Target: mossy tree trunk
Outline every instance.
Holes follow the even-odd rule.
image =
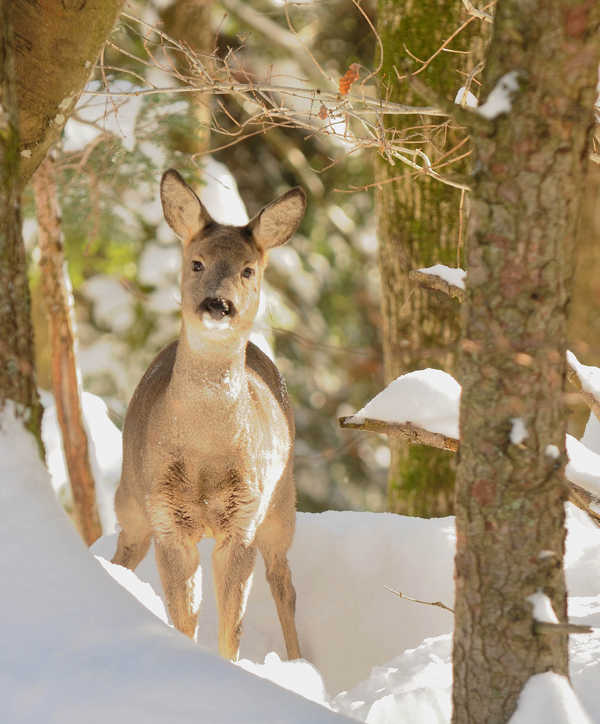
[[[563,563],[565,536],[563,511],[568,489],[564,480],[566,412],[564,399],[567,308],[570,296],[574,241],[584,177],[599,57],[600,5],[591,2],[499,0],[483,86],[488,93],[505,73],[517,70],[520,84],[511,112],[495,119],[488,131],[473,127],[475,160],[468,238],[468,273],[459,377],[462,384],[460,457],[457,476],[456,519],[457,535],[454,649],[453,723],[498,723],[509,721],[523,686],[532,675],[550,670],[568,675],[567,635],[560,633],[536,633],[529,596],[540,590],[548,596],[560,622],[566,621],[567,607]],[[516,418],[522,422],[526,436],[510,436]]]
[[[461,191],[429,179],[414,177],[414,172],[399,162],[393,167],[385,158],[376,158],[375,178],[382,183],[376,192],[377,223],[382,291],[383,345],[386,383],[406,372],[427,367],[437,367],[452,373],[454,369],[454,351],[459,335],[458,303],[442,294],[419,289],[409,283],[408,274],[411,270],[440,263],[456,267],[459,232],[459,208]],[[422,103],[423,99],[411,93],[409,84],[398,82],[396,73],[414,72],[421,65],[409,57],[404,47],[425,62],[467,17],[460,0],[378,0],[377,26],[383,45],[383,65],[379,77],[380,92],[394,101]],[[422,515],[447,515],[453,508],[454,463],[452,453],[390,441],[392,454],[388,482],[389,509],[393,512]],[[441,96],[452,100],[463,80],[457,69],[469,71],[474,64],[474,57],[441,53],[419,77],[428,87]],[[437,120],[385,116],[386,127],[400,131]],[[455,50],[469,50],[480,23],[476,20],[452,42]],[[439,135],[439,142],[445,132],[457,142],[463,135],[446,127]],[[388,183],[389,179],[399,176],[400,180]]]
[[[35,382],[33,344],[33,332],[30,315],[30,304],[25,253],[21,233],[20,192],[18,188],[19,176],[19,147],[17,94],[15,80],[14,35],[9,9],[12,0],[0,0],[0,410],[9,400],[15,402],[27,428],[35,435],[41,450],[41,419],[42,411]]]

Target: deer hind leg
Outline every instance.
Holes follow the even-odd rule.
[[[219,652],[223,657],[234,661],[238,660],[242,624],[252,580],[252,575],[256,558],[256,548],[253,544],[247,545],[240,541],[229,539],[218,541],[213,552],[213,574],[219,619]]]
[[[175,539],[167,537],[155,538],[155,550],[157,566],[160,576],[169,614],[173,625],[180,631],[195,640],[199,608],[201,600],[201,588],[197,590],[195,576],[199,563],[199,556],[196,544],[193,538],[188,536]]]
[[[143,510],[132,496],[128,495],[124,486],[120,484],[115,499],[115,509],[121,530],[118,538],[117,549],[111,562],[134,570],[146,555],[151,541],[151,530]]]
[[[265,563],[266,575],[276,606],[283,634],[289,660],[301,658],[300,650],[295,622],[295,611],[296,595],[287,558],[287,552],[291,543],[294,530],[294,519],[288,520],[284,517],[280,517],[275,511],[271,511],[258,532],[257,537],[258,546]]]

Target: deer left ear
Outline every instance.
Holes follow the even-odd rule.
[[[258,246],[264,251],[283,244],[288,241],[297,229],[303,217],[306,207],[306,194],[302,188],[296,187],[287,192],[264,208],[250,221],[248,225]]]

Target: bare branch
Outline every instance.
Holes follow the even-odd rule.
[[[390,422],[367,418],[354,422],[352,416],[338,418],[341,428],[362,430],[380,433],[403,438],[414,444],[419,444],[453,452],[457,451],[459,443],[457,439],[427,430],[409,422],[404,423]]]
[[[464,6],[466,10],[470,15],[479,19],[485,22],[493,23],[493,16],[485,11],[475,8],[470,0],[462,0]]]
[[[569,623],[556,623],[550,622],[534,621],[534,629],[537,634],[559,634],[563,633],[574,634],[589,634],[599,627],[593,627],[586,625],[581,625]]]
[[[414,602],[421,604],[439,607],[453,614],[454,614],[454,610],[443,603],[439,601],[437,602],[433,602],[423,601],[407,595],[399,591],[393,589],[387,586],[384,586],[387,590],[401,598],[409,601]]]

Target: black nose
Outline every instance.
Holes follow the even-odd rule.
[[[209,313],[214,320],[219,320],[227,316],[233,316],[234,312],[233,304],[229,301],[221,297],[206,297],[200,305],[200,310]]]

